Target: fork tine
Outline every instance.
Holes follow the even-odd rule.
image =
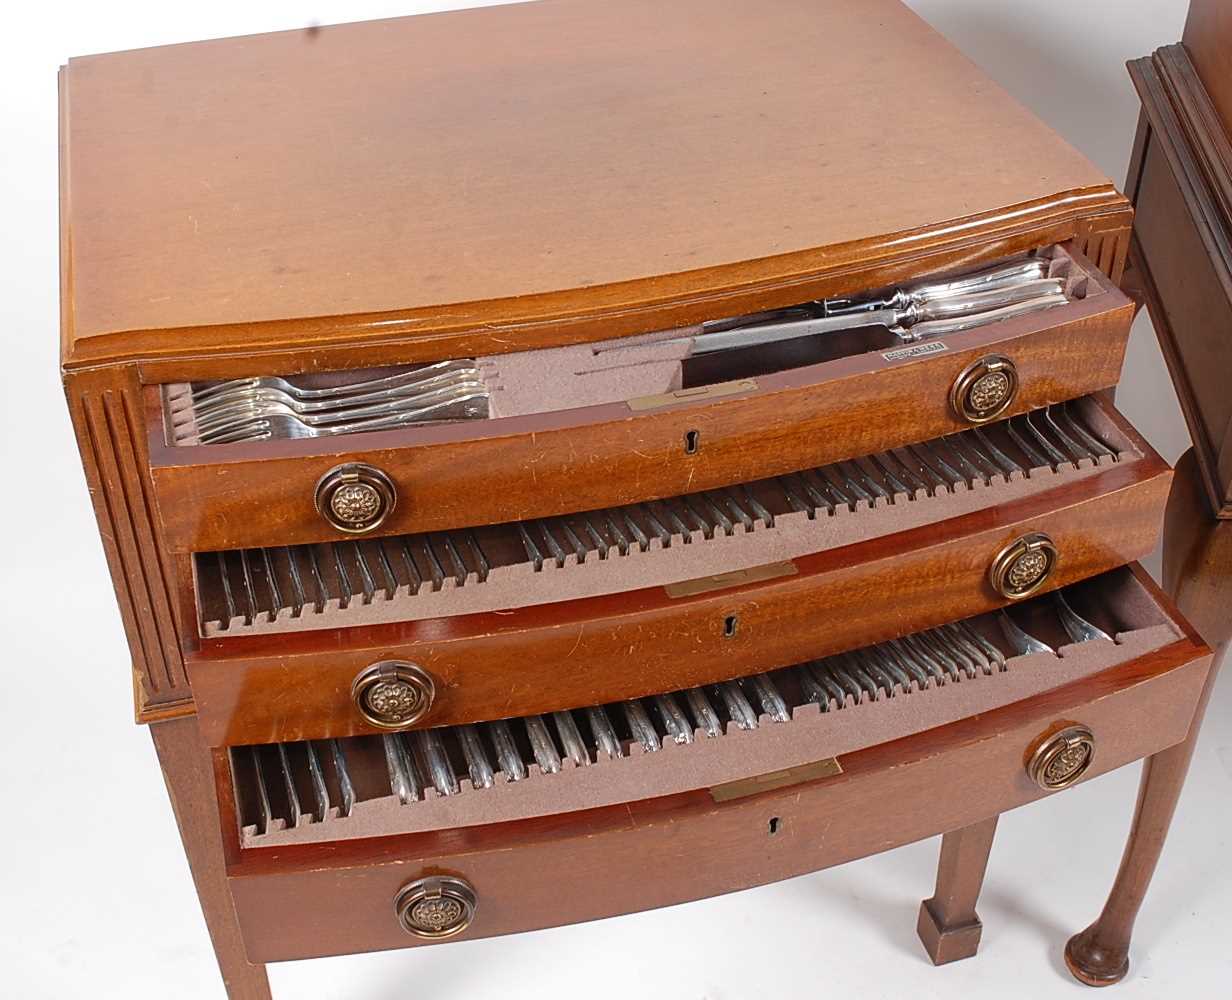
[[[289,380],[275,376],[260,376],[240,378],[193,388],[190,394],[194,402],[207,399],[224,392],[248,386],[267,385],[284,389],[305,399],[325,399],[346,396],[357,392],[415,381],[441,373],[462,368],[477,368],[473,359],[455,359],[422,366],[413,370],[342,385],[312,389],[299,387]]]
[[[287,438],[316,437],[391,429],[426,422],[447,420],[482,419],[487,417],[487,397],[485,392],[417,409],[396,411],[382,416],[366,418],[349,423],[317,425],[292,414],[279,413],[262,416],[253,415],[232,424],[211,428],[208,433],[199,435],[200,443],[205,444],[257,440],[274,437]]]
[[[482,382],[467,381],[417,394],[394,397],[384,401],[351,408],[335,409],[322,412],[301,410],[280,400],[257,397],[242,400],[234,399],[221,406],[197,414],[195,423],[198,433],[205,433],[223,424],[254,415],[285,414],[299,417],[309,425],[327,425],[404,411],[458,398],[472,391],[481,393],[485,399],[488,391]]]
[[[412,384],[337,398],[305,400],[276,387],[246,387],[215,396],[180,411],[173,419],[173,426],[194,421],[200,424],[214,419],[216,414],[229,412],[234,409],[264,404],[279,404],[297,413],[320,413],[355,414],[365,405],[401,403],[461,389],[487,387],[477,369],[445,374]]]

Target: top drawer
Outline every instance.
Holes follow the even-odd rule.
[[[1111,386],[1118,380],[1133,305],[1092,263],[1068,246],[1038,251],[1042,274],[1059,280],[1065,301],[1042,310],[997,305],[996,296],[957,308],[975,314],[924,320],[906,330],[911,343],[883,323],[906,300],[872,292],[856,328],[707,354],[695,347],[723,334],[723,322],[602,343],[468,359],[429,384],[427,399],[453,401],[439,410],[453,419],[329,436],[233,441],[234,433],[219,433],[220,443],[202,443],[220,413],[217,388],[200,384],[148,388],[146,402],[153,483],[166,545],[180,552],[328,541],[348,535],[320,512],[329,502],[330,473],[343,464],[362,463],[377,471],[369,498],[388,508],[371,534],[439,531],[630,503],[762,478],[950,433],[987,417],[1011,415]],[[760,322],[813,321],[842,307],[829,299]],[[316,389],[392,374],[396,371],[337,373],[298,383]],[[260,416],[220,425],[243,433],[264,431]]]

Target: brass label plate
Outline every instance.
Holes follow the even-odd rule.
[[[793,561],[782,561],[765,565],[708,576],[666,585],[664,589],[669,597],[674,599],[782,577],[793,576],[799,571]]]
[[[628,408],[635,411],[646,411],[686,402],[723,397],[757,390],[757,382],[752,379],[743,379],[658,394],[632,398],[627,401]]]
[[[949,350],[948,346],[942,341],[931,341],[909,346],[882,353],[883,359],[888,362],[892,362],[927,356],[945,352]]]
[[[811,763],[713,786],[708,791],[717,804],[757,794],[766,791],[842,774],[843,770],[837,758],[832,757]]]

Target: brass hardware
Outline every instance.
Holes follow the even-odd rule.
[[[314,494],[314,507],[334,527],[343,532],[358,534],[373,530],[383,522],[396,505],[396,490],[392,481],[384,472],[370,465],[359,463],[348,463],[332,469],[318,481]]]
[[[360,672],[353,682],[351,696],[357,708],[366,721],[380,728],[394,730],[406,728],[423,719],[431,709],[435,696],[435,684],[431,675],[416,664],[400,661],[383,661],[371,665]]]
[[[1095,749],[1095,736],[1088,727],[1081,725],[1072,725],[1042,740],[1031,756],[1027,764],[1027,771],[1032,780],[1043,789],[1050,792],[1066,788],[1076,783],[1087,771],[1093,761]]]
[[[960,419],[973,424],[981,424],[994,420],[1009,408],[1018,390],[1019,382],[1015,365],[1010,359],[1000,355],[988,355],[976,361],[963,370],[956,379],[950,392],[950,403],[954,412]]]
[[[413,881],[402,888],[395,897],[394,904],[397,919],[404,930],[418,937],[437,940],[451,937],[465,930],[473,920],[477,906],[477,896],[472,886],[463,879],[449,876],[432,876]]]
[[[761,582],[798,574],[798,569],[793,561],[781,561],[760,566],[727,572],[665,585],[664,589],[668,597],[675,599],[757,582]]]
[[[626,401],[629,408],[635,411],[651,410],[686,402],[723,397],[757,390],[757,382],[751,378],[732,381],[631,398]]]
[[[717,803],[738,799],[768,791],[842,774],[843,770],[837,758],[829,757],[816,762],[711,786],[708,790],[713,800]]]
[[[999,595],[1012,600],[1022,599],[1036,592],[1046,581],[1058,561],[1058,550],[1049,536],[1041,532],[1034,532],[1025,535],[1003,548],[994,559],[989,570],[989,579],[993,588]]]

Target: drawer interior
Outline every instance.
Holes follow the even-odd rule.
[[[1137,567],[1104,574],[1045,597],[886,643],[718,685],[539,716],[400,734],[231,748],[230,759],[242,846],[249,847],[288,845],[464,827],[553,814],[719,786],[815,763],[985,712],[1129,662],[1181,639],[1184,634]]]
[[[996,268],[1036,263],[1043,278],[1031,280],[1055,288],[1057,294],[941,320],[925,320],[908,327],[886,325],[892,309],[871,306],[898,301],[923,283],[932,289],[963,276],[951,274],[922,276],[920,282],[902,289],[876,289],[850,299],[804,303],[784,310],[710,321],[705,324],[606,341],[448,361],[421,367],[407,366],[302,375],[258,387],[252,378],[226,383],[172,383],[162,386],[163,437],[169,446],[194,447],[397,429],[412,444],[418,428],[468,422],[480,425],[477,435],[500,434],[500,421],[624,401],[634,410],[757,390],[756,379],[795,369],[810,369],[819,383],[831,376],[828,364],[947,334],[959,347],[964,330],[992,325],[1033,311],[1049,313],[1045,325],[1063,322],[1072,306],[1105,300],[1109,310],[1128,301],[1088,261],[1059,245],[996,264]],[[770,344],[705,353],[697,346],[731,334],[734,328],[768,330],[772,324],[818,322],[847,324],[847,328],[818,334],[801,333]],[[323,402],[322,395],[346,387],[353,395]],[[287,406],[305,416],[307,427],[286,416]],[[383,408],[398,398],[397,416]]]
[[[1142,456],[1140,441],[1111,406],[1098,397],[1087,397],[932,441],[780,477],[619,508],[458,531],[195,554],[194,571],[199,626],[203,637],[277,633],[435,618],[523,607],[657,586],[679,586],[714,575],[746,571],[1039,494]]]

